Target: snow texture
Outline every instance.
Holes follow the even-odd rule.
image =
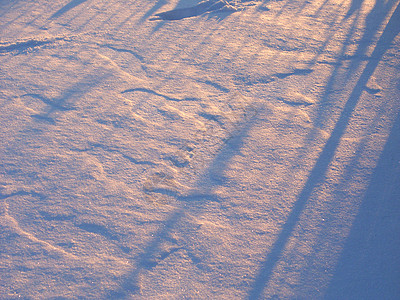
[[[14,0],[0,2],[0,271],[0,299],[400,299],[400,0],[118,0]]]

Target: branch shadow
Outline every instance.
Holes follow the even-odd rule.
[[[181,220],[184,215],[184,209],[178,209],[174,211],[161,227],[154,235],[154,237],[148,245],[144,250],[142,254],[138,256],[135,260],[137,261],[136,267],[124,278],[121,284],[118,289],[106,291],[105,299],[120,299],[125,297],[131,294],[135,294],[140,293],[141,289],[140,284],[140,274],[143,269],[150,269],[155,266],[154,259],[159,250],[160,246],[168,237],[169,232],[173,230],[176,224]]]
[[[372,60],[376,58],[372,55],[369,58],[367,54],[370,46],[383,23],[392,9],[398,2],[397,0],[377,0],[373,8],[368,15],[365,20],[366,23],[364,33],[361,39],[358,43],[357,49],[355,53],[349,57],[351,61],[348,69],[348,73],[345,79],[349,79],[357,70],[363,61],[363,60],[367,59]],[[362,0],[353,0],[349,11],[346,17],[347,17],[354,13],[354,9],[358,8],[362,6]]]
[[[40,94],[32,93],[28,93],[20,96],[23,97],[31,97],[37,99],[41,101],[47,105],[47,109],[40,113],[36,114],[32,114],[31,117],[39,121],[44,121],[52,125],[56,125],[56,120],[52,116],[53,113],[58,112],[66,112],[71,111],[76,109],[74,104],[81,97],[93,88],[94,85],[105,80],[109,75],[96,76],[92,74],[87,76],[86,76],[80,81],[68,88],[64,90],[60,96],[56,98],[50,99]]]
[[[328,81],[325,85],[325,90],[322,96],[322,105],[318,107],[316,112],[317,116],[315,123],[318,127],[323,126],[323,123],[331,113],[330,105],[335,104],[331,101],[335,99],[330,95],[336,91],[340,91],[343,87],[347,85],[351,78],[366,60],[368,62],[379,59],[372,54],[369,56],[364,56],[365,52],[374,41],[365,37],[367,36],[371,37],[375,36],[379,28],[390,13],[393,7],[396,3],[396,0],[388,0],[388,2],[384,8],[380,8],[385,12],[376,12],[377,3],[372,11],[371,11],[367,18],[377,23],[370,23],[366,25],[363,36],[360,41],[355,55],[347,55],[348,47],[357,32],[357,24],[362,22],[360,11],[350,13],[354,16],[349,30],[343,43],[343,45],[335,62],[330,64],[334,65],[334,68]],[[311,61],[311,65],[316,63],[320,54],[319,52]],[[310,133],[307,139],[307,143],[314,139],[314,133]],[[344,65],[345,61],[351,61],[349,66]],[[328,44],[328,38],[323,47],[324,50]],[[356,7],[361,7],[363,4],[357,4]],[[378,13],[380,17],[376,17]],[[378,39],[382,42],[382,38]]]
[[[119,299],[132,294],[136,294],[140,293],[140,275],[143,270],[147,269],[151,269],[158,264],[157,257],[162,257],[167,255],[160,254],[162,243],[172,239],[168,234],[173,231],[186,215],[187,208],[194,204],[201,206],[211,201],[220,201],[218,195],[215,195],[214,191],[217,186],[222,185],[225,181],[223,174],[225,170],[229,167],[231,159],[239,152],[252,127],[255,126],[257,111],[246,120],[246,116],[229,136],[211,163],[199,179],[195,185],[194,191],[185,196],[178,193],[169,193],[182,203],[182,206],[175,209],[157,232],[153,235],[154,237],[140,255],[132,260],[136,262],[136,267],[127,275],[123,279],[118,289],[107,291],[105,295],[106,299]],[[181,249],[181,246],[176,249]]]
[[[277,239],[273,245],[260,269],[258,274],[248,295],[248,299],[260,299],[264,289],[268,284],[273,274],[273,270],[280,259],[287,243],[299,219],[301,214],[315,187],[323,181],[329,165],[332,160],[337,149],[341,138],[343,136],[353,112],[370,77],[375,70],[387,49],[389,48],[391,43],[400,31],[400,6],[399,4],[391,17],[377,43],[372,55],[373,59],[368,62],[351,93],[339,118],[326,144],[323,149],[294,205],[292,210]]]

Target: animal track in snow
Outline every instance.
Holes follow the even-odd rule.
[[[215,126],[215,121],[221,129],[226,135],[218,141],[229,148],[229,144],[249,121],[257,114],[257,107],[253,104],[242,103],[244,96],[238,95],[241,100],[237,103],[236,107],[230,107],[231,111],[225,112],[212,105],[208,105],[203,112],[199,112],[198,115],[210,121],[209,126],[205,126],[205,131],[198,132],[201,136],[194,137],[191,142],[188,142],[173,153],[164,158],[171,162],[172,167],[168,166],[169,169],[174,171],[161,170],[154,173],[147,178],[142,186],[147,199],[153,202],[160,202],[163,196],[171,196],[181,201],[203,201],[207,199],[211,201],[219,201],[219,197],[211,192],[203,192],[195,188],[191,188],[182,185],[175,179],[177,174],[189,165],[195,154],[194,150],[201,147],[208,140],[214,137],[213,131]],[[175,169],[176,166],[179,170]]]
[[[192,150],[190,150],[186,152],[184,150],[185,146],[182,150],[182,152],[177,152],[167,156],[166,157],[174,166],[179,167],[185,167],[189,164],[191,159],[193,156]]]
[[[175,180],[173,175],[169,172],[162,171],[158,171],[154,173],[144,182],[143,189],[146,194],[152,193],[156,193],[176,196],[179,195],[178,190],[180,184]]]
[[[371,76],[368,81],[365,87],[365,89],[368,93],[373,94],[379,94],[379,93],[382,89],[376,82],[376,78],[372,76]]]

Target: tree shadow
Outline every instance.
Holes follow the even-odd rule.
[[[298,285],[294,293],[301,296],[306,294],[309,299],[321,298],[321,291],[316,288],[315,282],[320,281],[323,287],[325,292],[335,268],[335,264],[348,234],[347,230],[342,230],[342,228],[350,228],[357,212],[367,189],[366,187],[370,181],[372,176],[370,171],[365,171],[366,154],[370,152],[372,139],[370,138],[373,133],[377,132],[381,126],[381,120],[387,118],[387,111],[386,106],[395,104],[390,98],[385,101],[380,102],[374,106],[375,116],[371,116],[368,127],[360,132],[360,137],[363,136],[357,144],[357,148],[353,150],[352,159],[346,163],[342,173],[339,180],[333,184],[326,183],[330,186],[329,194],[323,201],[323,217],[322,215],[314,237],[312,237],[313,241],[307,240],[313,244],[312,251],[304,256],[304,264],[301,268]],[[301,220],[300,228],[304,226],[304,222],[308,222],[306,217]],[[379,152],[372,160],[377,161]],[[348,297],[339,297],[336,299],[349,299]],[[362,188],[356,187],[365,182]],[[364,299],[355,297],[351,299]],[[296,232],[298,232],[298,226],[296,226]],[[345,220],[349,217],[349,221]]]
[[[383,23],[388,16],[392,9],[399,1],[393,0],[377,0],[373,8],[368,15],[365,20],[366,23],[364,33],[361,39],[358,43],[357,51],[349,57],[350,61],[349,70],[345,78],[347,80],[357,71],[360,65],[365,59],[369,60],[376,59],[372,54],[369,58],[367,54],[370,46]],[[349,11],[347,15],[354,13],[352,9],[360,8],[362,5],[362,0],[353,0],[352,5]]]
[[[88,0],[73,0],[67,4],[56,12],[49,18],[51,19],[55,19],[59,17],[64,14],[70,10],[83,3],[87,1]]]
[[[160,0],[149,10],[140,18],[140,22],[143,22],[151,16],[157,11],[169,2],[166,0]]]
[[[324,299],[396,299],[400,294],[400,257],[398,253],[400,246],[400,225],[398,221],[400,217],[400,136],[400,114],[398,114],[374,172],[357,216],[354,222],[329,287]]]
[[[225,170],[229,167],[231,159],[238,154],[244,143],[245,138],[247,137],[251,129],[255,124],[259,107],[251,109],[250,116],[244,116],[236,125],[213,160],[196,183],[193,191],[185,195],[181,195],[176,192],[168,193],[181,202],[182,206],[175,209],[170,215],[157,232],[153,235],[154,237],[140,255],[132,260],[136,262],[136,267],[122,279],[120,286],[116,289],[107,291],[105,295],[107,299],[118,299],[126,297],[129,295],[140,293],[141,288],[140,283],[140,275],[144,269],[151,269],[158,264],[157,258],[166,258],[170,253],[161,253],[161,247],[163,243],[171,240],[170,233],[174,230],[178,230],[178,225],[186,215],[186,211],[192,205],[203,206],[211,201],[220,201],[219,197],[214,192],[215,188],[223,184],[226,179],[223,174]],[[184,248],[179,246],[174,249],[179,249]]]
[[[361,8],[364,1],[365,0],[352,0],[350,7],[345,17],[347,18],[354,14],[354,12],[359,11]]]
[[[385,6],[380,7],[380,6],[376,4],[373,10],[371,10],[367,18],[371,21],[366,24],[364,32],[354,55],[347,55],[348,47],[357,31],[357,26],[361,21],[361,12],[352,12],[356,15],[353,20],[349,31],[347,34],[341,50],[335,62],[330,64],[334,65],[334,68],[328,81],[325,85],[325,90],[322,99],[321,105],[317,108],[315,124],[319,127],[323,125],[323,121],[331,114],[330,106],[333,98],[331,94],[336,90],[340,90],[342,87],[347,85],[351,78],[365,61],[380,60],[372,54],[366,57],[365,53],[374,42],[372,38],[377,34],[378,30],[390,13],[396,1],[394,0],[388,0]],[[307,138],[307,143],[314,140],[314,132],[311,132]],[[310,63],[315,64],[320,54],[319,52]],[[343,66],[346,60],[351,62],[348,66]],[[328,45],[329,37],[324,44],[323,49]],[[384,43],[381,35],[380,42]],[[391,40],[387,43],[390,44]],[[392,17],[392,22],[394,22]]]
[[[86,76],[80,81],[76,83],[67,89],[63,90],[60,96],[56,98],[50,99],[40,94],[32,93],[28,93],[20,96],[23,97],[30,97],[41,101],[48,106],[43,112],[31,115],[31,117],[39,121],[44,121],[52,125],[56,125],[56,120],[52,116],[53,113],[58,112],[66,112],[70,111],[75,110],[74,102],[78,100],[82,96],[93,88],[93,86],[106,79],[109,75],[105,74],[100,76],[99,75],[95,76],[91,74]]]
[[[372,55],[373,59],[368,62],[351,93],[333,130],[329,139],[324,147],[296,201],[292,210],[277,239],[273,245],[260,269],[258,274],[248,295],[248,299],[260,299],[264,289],[268,284],[273,273],[274,268],[280,259],[288,241],[296,225],[300,218],[300,216],[314,189],[319,184],[323,182],[330,163],[331,162],[338,147],[340,140],[344,133],[354,110],[360,98],[365,86],[381,60],[383,55],[390,46],[391,43],[400,31],[400,6],[399,4],[391,17],[377,43]]]
[[[192,17],[199,16],[206,13],[220,11],[226,11],[231,10],[228,5],[224,2],[219,0],[206,0],[208,1],[203,1],[198,4],[197,5],[185,8],[179,8],[172,10],[156,14],[154,18],[149,20],[179,20]]]
[[[113,290],[106,291],[105,299],[120,299],[126,297],[131,294],[136,294],[140,293],[141,289],[140,282],[140,273],[145,269],[152,269],[155,265],[154,259],[159,252],[161,244],[168,239],[169,234],[174,228],[177,223],[181,220],[184,215],[184,209],[176,209],[170,216],[163,224],[157,232],[153,235],[154,237],[144,250],[142,254],[135,259],[136,263],[136,267],[127,275],[122,279],[122,282],[118,288]]]
[[[0,1],[0,17],[2,17],[6,14],[13,9],[15,9],[15,5],[19,4],[20,0],[16,0],[12,1]]]

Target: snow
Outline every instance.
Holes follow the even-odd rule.
[[[400,299],[400,293],[400,87],[400,6],[398,0],[311,0],[204,0],[119,0],[30,0],[0,1],[0,299]]]

